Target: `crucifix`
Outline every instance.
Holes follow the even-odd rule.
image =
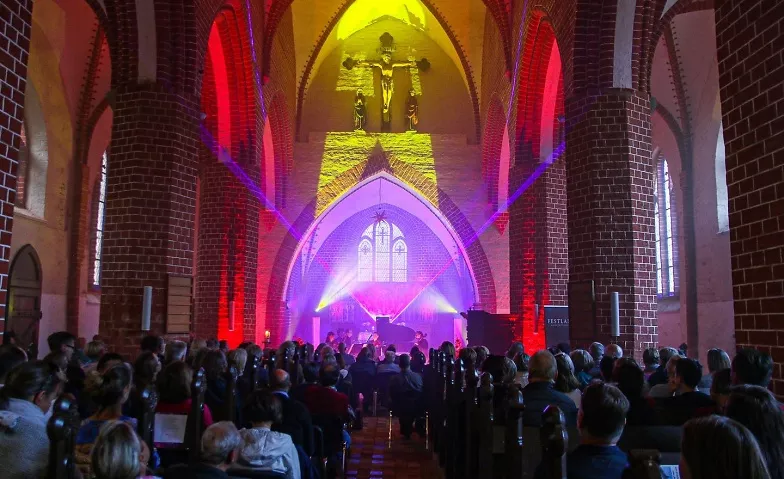
[[[415,66],[423,71],[427,71],[431,65],[426,58],[417,61],[395,62],[392,61],[392,55],[396,49],[393,37],[386,31],[380,38],[381,46],[379,52],[381,57],[380,60],[355,60],[350,57],[343,62],[344,67],[350,70],[356,66],[360,66],[370,68],[378,68],[381,73],[382,105],[382,126],[388,129],[390,125],[391,121],[390,105],[394,89],[393,79],[393,75],[395,68],[411,67]]]

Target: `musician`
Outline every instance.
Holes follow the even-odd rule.
[[[334,332],[330,331],[329,333],[328,331],[325,341],[325,345],[326,345],[334,349],[337,347],[336,336]]]
[[[421,331],[416,331],[414,340],[415,344],[419,349],[422,352],[426,354],[429,351],[428,347],[428,343],[426,339],[426,335]]]
[[[378,360],[381,353],[383,344],[378,333],[377,332],[373,332],[367,341],[367,345],[372,346],[371,351],[371,357],[374,361]]]

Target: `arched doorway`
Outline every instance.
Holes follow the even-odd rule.
[[[41,294],[42,274],[39,258],[34,248],[27,244],[17,254],[12,262],[9,275],[10,279],[8,294],[9,298],[5,321],[5,333],[12,332],[16,335],[16,343],[30,354],[31,359],[37,357],[39,326],[42,317],[41,308]]]

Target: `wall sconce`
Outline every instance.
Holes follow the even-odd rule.
[[[149,331],[151,327],[151,314],[152,292],[152,286],[144,286],[143,291],[142,313],[141,330],[144,331]]]

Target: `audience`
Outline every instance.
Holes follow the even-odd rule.
[[[629,407],[626,417],[626,424],[629,426],[651,426],[658,425],[657,413],[655,408],[655,404],[651,399],[644,396],[645,382],[644,372],[633,358],[620,358],[615,363],[612,376],[612,380],[627,399],[629,403]]]
[[[244,429],[240,431],[242,442],[237,463],[238,467],[256,470],[283,473],[287,479],[300,479],[300,463],[296,448],[290,436],[284,433],[272,431],[273,424],[280,423],[282,419],[281,402],[278,396],[267,390],[257,390],[249,397],[247,406],[245,410],[245,416],[252,426],[250,429]]]
[[[272,373],[270,380],[270,389],[278,398],[281,404],[281,421],[273,425],[273,430],[289,435],[296,446],[301,447],[307,456],[312,456],[314,452],[313,425],[311,416],[306,407],[300,402],[289,397],[289,391],[291,387],[290,375],[284,370],[277,369]]]
[[[394,351],[387,350],[384,356],[384,360],[378,364],[377,369],[377,374],[395,374],[400,372],[400,368],[395,362],[396,356],[396,352]]]
[[[5,384],[5,380],[9,372],[19,365],[25,363],[27,360],[27,356],[25,352],[17,346],[10,344],[0,346],[0,388]]]
[[[136,360],[133,365],[133,387],[128,402],[126,403],[125,414],[131,417],[139,417],[142,411],[141,396],[144,390],[150,386],[154,386],[157,376],[161,369],[161,365],[158,357],[154,352],[144,351]]]
[[[158,359],[162,361],[166,358],[164,357],[165,351],[165,341],[163,337],[152,335],[148,335],[142,339],[141,344],[141,352],[149,352],[154,354],[160,358]]]
[[[311,385],[305,390],[304,399],[304,403],[310,412],[312,416],[336,417],[343,418],[346,422],[349,418],[349,401],[347,395],[337,392],[335,387],[339,379],[339,368],[335,365],[324,365],[321,369],[319,375],[320,385]]]
[[[784,479],[784,414],[781,410],[778,403],[770,391],[760,386],[748,385],[739,385],[732,387],[726,406],[725,415],[741,424],[750,430],[758,442],[769,471],[771,479]]]
[[[582,349],[571,351],[570,356],[575,369],[575,376],[580,383],[580,390],[584,389],[589,384],[593,378],[589,372],[594,368],[594,363],[593,359],[589,353]]]
[[[563,393],[569,397],[574,403],[579,410],[582,394],[580,387],[580,383],[574,374],[574,366],[568,354],[564,352],[560,352],[555,355],[557,370],[557,376],[554,385],[555,390]]]
[[[605,355],[599,363],[600,374],[603,381],[608,383],[612,381],[612,374],[614,367],[617,358]]]
[[[716,412],[716,406],[714,402],[707,394],[697,391],[697,386],[702,376],[702,367],[697,360],[686,358],[680,358],[675,363],[674,374],[669,377],[669,386],[673,396],[661,400],[663,419],[664,424],[680,426],[690,419],[703,416],[710,415]]]
[[[166,365],[176,361],[185,361],[186,357],[187,349],[187,344],[182,341],[171,341],[166,343],[164,360],[163,364]]]
[[[349,367],[355,363],[356,359],[352,355],[347,352],[347,348],[346,343],[342,342],[338,344],[338,349],[339,355],[343,360],[346,367]]]
[[[589,373],[594,378],[601,378],[600,363],[605,354],[605,348],[603,344],[598,342],[595,342],[590,345],[589,349],[589,353],[593,359],[594,367]]]
[[[162,479],[228,479],[229,475],[225,472],[234,465],[237,460],[242,440],[239,432],[233,423],[226,421],[216,423],[207,428],[201,438],[200,462],[186,465],[179,465],[168,469]]]
[[[770,355],[751,348],[743,348],[738,351],[731,364],[732,374],[732,382],[736,385],[741,384],[758,385],[756,386],[768,387],[772,377],[773,371],[773,361]]]
[[[572,452],[567,455],[566,466],[569,479],[621,479],[624,471],[628,465],[627,455],[622,451],[616,445],[624,430],[629,404],[623,393],[612,385],[597,382],[590,385],[585,389],[577,423],[580,434],[580,445]],[[544,467],[540,466],[535,476],[538,479],[545,479],[550,477]]]
[[[605,356],[607,356],[615,359],[619,359],[623,357],[623,350],[619,345],[615,344],[611,344],[607,346],[605,352]]]
[[[547,350],[540,350],[533,355],[530,360],[529,383],[522,391],[525,407],[523,418],[523,422],[526,426],[541,427],[542,423],[542,413],[548,405],[556,405],[564,412],[567,426],[575,426],[577,421],[577,408],[573,400],[568,396],[554,389],[554,383],[558,374],[556,361],[553,355]]]
[[[211,349],[205,354],[202,366],[204,368],[207,385],[205,396],[205,404],[209,406],[215,420],[230,420],[242,424],[241,412],[242,408],[241,399],[235,390],[236,417],[233,418],[227,417],[226,409],[227,387],[228,387],[225,375],[228,370],[228,363],[224,354],[218,348]]]
[[[410,439],[416,420],[424,417],[424,405],[422,399],[422,395],[424,387],[423,379],[421,375],[410,370],[410,357],[404,353],[400,358],[400,373],[390,379],[389,390],[390,400],[394,414],[398,417],[401,433],[406,439]],[[422,438],[425,434],[424,424],[418,421],[416,431]]]
[[[119,364],[109,369],[102,374],[96,371],[92,371],[85,384],[85,393],[89,395],[96,408],[95,412],[82,422],[76,437],[75,458],[76,463],[82,474],[89,478],[92,473],[90,456],[102,426],[109,421],[117,420],[130,423],[132,427],[136,429],[137,419],[123,415],[123,406],[129,397],[132,384],[132,370],[127,364]]]
[[[681,357],[673,348],[667,348],[672,350],[667,352],[668,359],[664,371],[665,382],[650,386],[649,396],[656,398],[661,398],[670,397],[674,394],[678,394],[678,390],[673,390],[672,383],[672,377],[675,373],[675,368],[677,363]],[[651,384],[651,380],[655,375],[659,374],[660,369],[657,370],[649,379],[649,385]],[[660,358],[666,357],[662,352],[666,350],[660,350]]]
[[[57,397],[61,394],[65,381],[65,376],[54,366],[43,361],[33,361],[19,364],[7,374],[4,385],[0,391],[0,468],[2,468],[2,477],[9,479],[23,479],[45,477],[49,456],[49,439],[47,435],[47,420],[46,415],[51,409]]]
[[[711,399],[716,403],[718,412],[722,412],[725,410],[726,404],[730,394],[731,382],[731,369],[725,369],[714,373],[711,386],[710,393]]]
[[[88,361],[84,365],[83,367],[86,373],[97,367],[97,363],[106,351],[106,344],[102,341],[92,341],[87,343],[85,352]]]
[[[708,373],[702,377],[698,387],[701,390],[709,391],[711,388],[712,378],[715,373],[722,370],[731,368],[731,362],[728,354],[723,349],[713,348],[707,352],[708,369]]]
[[[192,371],[188,365],[181,361],[177,361],[166,366],[157,378],[157,387],[159,398],[155,413],[185,415],[189,414],[192,404],[191,384],[193,379],[192,375]],[[213,422],[212,414],[209,406],[205,404],[202,411],[202,427],[209,427]]]
[[[660,359],[659,351],[653,347],[648,347],[643,353],[644,374],[646,381],[657,369],[659,365]]]
[[[690,420],[684,426],[681,450],[680,474],[685,479],[771,479],[770,475],[760,448],[752,433],[746,427],[732,419],[714,415]]]
[[[116,420],[107,422],[102,426],[93,446],[90,461],[93,479],[136,479],[144,474],[147,465],[142,462],[143,452],[142,443],[134,430],[128,423]]]
[[[680,356],[678,349],[669,347],[659,349],[659,359],[660,357],[659,367],[649,376],[648,381],[649,386],[652,388],[660,384],[666,384],[668,380],[667,377],[667,365],[671,357]]]

